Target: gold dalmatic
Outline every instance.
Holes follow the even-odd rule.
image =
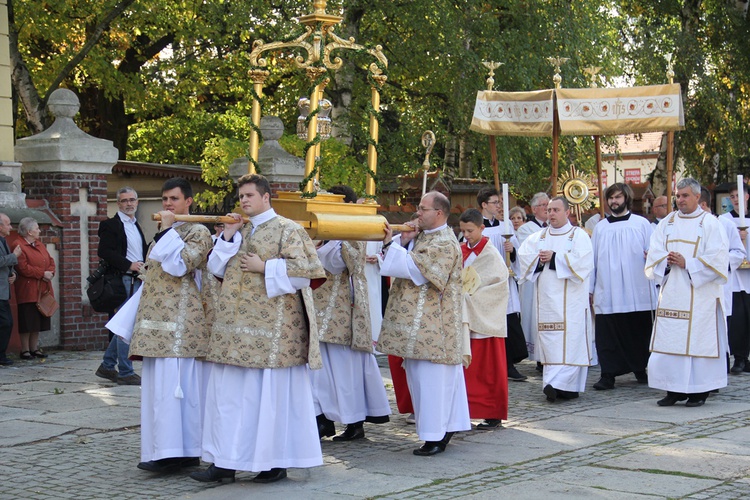
[[[204,300],[196,282],[196,274],[205,275],[206,258],[212,246],[212,242],[209,231],[204,225],[186,223],[173,227],[185,244],[180,254],[187,268],[186,274],[178,277],[166,273],[162,268],[161,263],[147,257],[146,261],[147,267],[143,289],[130,347],[130,355],[149,357],[173,357],[184,358],[205,356],[207,351],[209,328],[204,307]]]

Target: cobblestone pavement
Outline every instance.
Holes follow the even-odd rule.
[[[139,387],[119,386],[93,375],[102,357],[100,352],[57,352],[45,361],[17,362],[12,367],[0,368],[0,499],[73,499],[134,498],[233,499],[279,495],[286,499],[522,498],[526,499],[593,498],[611,499],[654,498],[723,499],[750,498],[750,374],[729,377],[729,386],[711,397],[702,408],[686,408],[682,403],[665,409],[654,404],[664,394],[637,383],[632,375],[618,377],[616,390],[595,392],[590,386],[598,379],[598,368],[590,369],[588,390],[577,400],[550,404],[541,393],[541,378],[529,361],[517,366],[530,380],[510,383],[510,416],[502,429],[457,433],[445,453],[427,458],[411,455],[419,443],[414,426],[406,424],[402,415],[395,414],[388,425],[366,425],[366,440],[344,443],[323,440],[324,467],[289,470],[289,479],[272,485],[258,485],[248,481],[254,474],[238,472],[236,484],[208,485],[190,480],[186,473],[162,477],[135,469],[139,458]],[[385,359],[379,359],[391,400],[393,395]]]

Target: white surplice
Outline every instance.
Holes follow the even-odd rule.
[[[740,269],[739,267],[747,255],[745,246],[740,237],[735,221],[739,221],[739,219],[733,219],[730,212],[717,218],[724,228],[727,237],[729,248],[729,274],[727,282],[724,286],[725,310],[726,317],[732,316],[732,311],[733,293],[746,293],[750,286],[750,269]]]
[[[351,424],[363,421],[369,416],[382,417],[391,414],[390,406],[380,371],[373,353],[353,350],[348,346],[325,342],[320,342],[320,346],[323,368],[319,370],[310,370],[310,378],[316,415],[324,414],[329,420],[346,424]],[[341,241],[330,241],[318,249],[318,256],[324,268],[331,274],[340,274],[346,270],[346,265],[341,254]],[[351,304],[340,304],[340,306],[350,308]]]
[[[455,365],[439,364],[424,360],[404,359],[403,366],[406,372],[408,385],[414,407],[417,433],[420,439],[426,441],[438,441],[444,438],[446,432],[457,432],[471,429],[463,366],[459,364]],[[399,235],[395,237],[381,265],[381,275],[411,280],[418,285],[423,285],[429,281],[421,273],[406,249],[402,247]],[[426,234],[443,230],[445,225],[431,230],[424,230]]]
[[[521,278],[533,286],[533,307],[536,313],[536,324],[531,326],[537,334],[539,359],[545,366],[543,377],[544,386],[550,384],[556,389],[575,392],[584,392],[587,369],[593,359],[593,336],[589,306],[589,276],[593,269],[592,245],[589,237],[585,231],[567,224],[557,229],[549,227],[533,234],[526,239],[519,250]],[[538,255],[541,250],[554,250],[555,270],[550,269],[550,262],[540,267]],[[549,365],[558,366],[548,370]]]
[[[726,324],[723,301],[723,284],[727,281],[728,257],[728,245],[725,230],[715,217],[699,208],[691,214],[673,212],[660,222],[652,236],[645,271],[648,278],[656,281],[661,287],[652,337],[648,370],[650,387],[680,393],[701,393],[724,387],[727,383],[726,348]],[[667,254],[672,251],[682,253],[686,263],[685,269],[675,266],[667,267]]]
[[[367,281],[371,323],[373,342],[375,348],[379,337],[382,320],[382,278],[380,274],[380,261],[373,263],[365,262],[365,277]],[[382,248],[382,242],[378,241],[368,241],[366,244],[366,256],[375,256],[379,255]]]
[[[648,250],[652,231],[651,223],[643,217],[631,213],[629,219],[611,222],[606,218],[596,224],[592,237],[594,261],[594,270],[590,278],[590,292],[594,294],[594,306],[596,314],[613,314],[656,310],[657,294],[654,283],[646,278],[643,269],[645,262],[645,254]]]
[[[272,468],[303,468],[323,465],[322,457],[307,366],[302,365],[283,368],[250,368],[214,363],[207,386],[205,420],[202,442],[204,460],[222,468],[250,471],[266,471]],[[266,260],[265,281],[267,296],[273,297],[309,286],[309,279],[287,276],[285,259]],[[223,276],[228,262],[240,249],[241,234],[236,232],[231,243],[219,238],[209,258],[208,268],[214,275]],[[276,213],[272,209],[250,218],[254,228],[276,217]]]
[[[520,276],[520,272],[517,272],[517,279],[519,290],[519,296],[522,328],[526,339],[527,348],[530,361],[540,361],[540,355],[537,344],[536,325],[536,312],[534,306],[534,287],[533,283],[521,280]],[[520,226],[516,234],[516,239],[518,243],[517,251],[529,236],[542,230],[541,226],[534,222],[527,222]]]
[[[148,461],[174,457],[200,457],[206,382],[211,364],[192,358],[154,358],[144,357],[142,366],[141,401],[141,461]],[[176,231],[172,230],[165,233],[153,246],[148,257],[161,263],[162,271],[174,276],[182,276],[188,271],[180,253],[185,244]],[[200,290],[200,276],[197,272],[194,278]],[[129,332],[132,336],[132,325]]]

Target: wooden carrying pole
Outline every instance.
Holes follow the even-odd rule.
[[[489,135],[489,142],[491,157],[491,164],[493,172],[495,188],[498,193],[500,193],[500,187],[498,165],[498,160],[496,146],[496,139],[494,135]]]
[[[604,198],[604,193],[602,189],[602,159],[600,143],[600,136],[594,136],[595,148],[595,153],[597,173],[597,183],[599,196],[600,212],[601,219],[605,219],[605,205],[606,201]]]
[[[230,224],[235,223],[235,219],[231,216],[211,215],[183,215],[179,214],[175,216],[175,220],[179,222],[183,222],[221,224]],[[390,228],[394,231],[407,232],[413,231],[412,227],[405,224],[392,224]],[[151,219],[157,221],[161,221],[161,215],[158,213],[153,213]],[[242,218],[243,223],[248,223],[250,219],[244,215]],[[304,227],[309,226],[309,223],[296,221]]]

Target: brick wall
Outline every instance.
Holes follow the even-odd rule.
[[[27,173],[23,177],[24,191],[29,199],[44,199],[62,223],[62,228],[43,228],[43,239],[44,243],[55,242],[59,252],[59,260],[56,264],[60,288],[58,299],[60,306],[60,340],[62,348],[74,350],[100,350],[107,346],[108,336],[104,327],[108,315],[94,312],[89,305],[83,303],[82,298],[87,283],[81,281],[81,252],[88,252],[90,267],[89,271],[93,271],[98,263],[97,251],[98,241],[97,231],[100,222],[107,218],[107,183],[106,176],[101,174]],[[89,199],[80,201],[96,202],[96,215],[88,217],[88,228],[89,248],[81,248],[80,217],[71,213],[71,204],[79,201],[79,188],[87,188]]]

